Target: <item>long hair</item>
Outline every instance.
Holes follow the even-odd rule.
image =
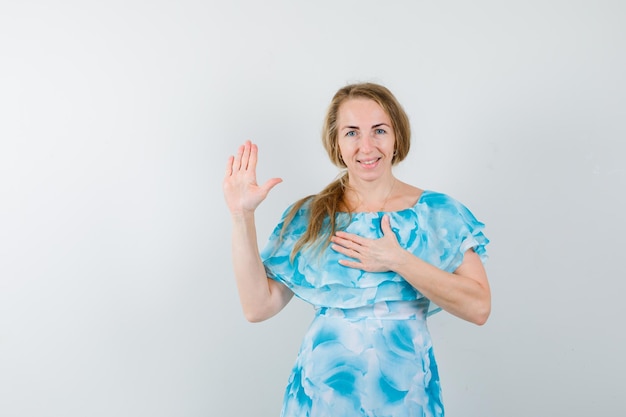
[[[389,115],[395,135],[394,152],[391,164],[395,165],[405,159],[410,149],[410,125],[408,117],[400,104],[391,92],[384,86],[372,83],[359,83],[345,86],[336,92],[328,108],[324,122],[322,133],[322,141],[332,163],[343,170],[339,177],[324,188],[320,193],[302,198],[294,204],[284,220],[282,232],[284,232],[299,210],[306,202],[310,200],[308,224],[306,231],[295,244],[291,254],[291,260],[301,249],[322,244],[321,249],[327,248],[338,227],[336,220],[336,213],[342,210],[351,210],[344,202],[345,191],[348,186],[348,174],[346,170],[346,165],[341,156],[338,141],[338,129],[337,122],[340,105],[347,100],[357,98],[374,100]]]

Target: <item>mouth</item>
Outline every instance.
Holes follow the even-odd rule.
[[[378,162],[383,158],[381,157],[377,157],[379,158],[365,159],[361,160],[357,160],[358,163],[367,168],[372,168],[376,166]]]

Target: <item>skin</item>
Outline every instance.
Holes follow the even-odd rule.
[[[354,261],[344,260],[338,261],[344,266],[372,272],[392,271],[399,274],[425,296],[448,312],[467,321],[480,325],[485,323],[490,313],[490,292],[486,274],[478,256],[472,249],[466,252],[461,266],[452,274],[431,265],[400,247],[394,234],[391,229],[389,215],[384,215],[381,224],[383,237],[379,239],[369,239],[345,232],[337,232],[332,239],[332,249],[354,259]]]
[[[350,183],[350,188],[354,190],[364,199],[366,194],[371,197],[372,202],[383,201],[395,180],[392,174],[392,160],[394,151],[395,137],[390,118],[375,101],[363,99],[353,99],[346,101],[340,105],[337,119],[338,127],[338,143],[341,155],[349,173]]]
[[[448,312],[473,323],[483,325],[490,314],[491,298],[486,272],[477,254],[472,250],[468,250],[460,267],[452,274],[431,265],[402,248],[391,230],[390,217],[385,214],[381,223],[383,237],[379,239],[370,239],[339,231],[331,239],[332,249],[355,260],[340,260],[343,266],[374,272],[392,271],[399,274],[425,296]],[[380,203],[388,196],[385,206],[386,211],[396,211],[412,206],[417,200],[423,191],[394,178],[392,171],[392,161],[395,138],[390,118],[375,101],[364,99],[352,99],[345,102],[339,107],[339,144],[341,155],[349,170],[351,191],[346,194],[347,204],[361,211],[380,211]]]
[[[237,154],[228,158],[223,186],[224,196],[232,218],[232,255],[234,272],[241,304],[246,319],[251,322],[259,322],[271,317],[280,311],[289,301],[294,294],[284,285],[267,277],[264,267],[260,258],[258,248],[254,213],[259,204],[264,200],[271,189],[283,180],[279,178],[272,178],[262,185],[258,184],[256,178],[256,168],[258,157],[258,150],[257,146],[248,141],[239,147]]]
[[[399,274],[425,296],[445,310],[465,320],[481,325],[485,323],[490,313],[491,295],[485,270],[477,254],[472,250],[468,250],[460,267],[453,274],[436,268],[402,248],[391,229],[389,215],[384,215],[381,224],[383,238],[371,239],[339,231],[331,239],[332,249],[352,259],[339,261],[341,265],[371,272],[392,271]],[[392,164],[395,136],[389,117],[375,101],[364,99],[350,99],[340,105],[338,117],[338,142],[341,155],[348,169],[350,181],[345,196],[345,205],[355,211],[379,211],[383,205],[386,211],[396,211],[414,205],[423,191],[395,178],[392,172]],[[278,313],[289,301],[294,294],[285,286],[267,277],[258,251],[254,212],[273,187],[283,180],[274,178],[259,186],[256,180],[257,147],[248,141],[238,149],[237,155],[229,157],[223,185],[225,198],[233,221],[232,248],[234,272],[245,317],[252,322],[262,321]]]

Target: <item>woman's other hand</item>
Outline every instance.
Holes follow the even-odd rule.
[[[338,231],[332,238],[332,249],[348,257],[357,260],[354,261],[343,259],[339,261],[340,264],[347,267],[359,269],[369,272],[386,272],[394,269],[394,261],[397,257],[396,254],[403,250],[399,244],[397,239],[391,228],[389,215],[384,215],[381,221],[381,229],[383,233],[382,237],[378,239],[372,239],[366,238],[350,233]]]
[[[257,185],[256,174],[256,168],[258,156],[258,147],[249,141],[247,141],[238,148],[238,153],[234,156],[230,156],[227,163],[225,177],[223,183],[223,189],[226,202],[229,209],[232,215],[239,215],[248,212],[253,212],[266,197],[270,190],[283,180],[279,178],[274,178],[270,179],[261,186]]]

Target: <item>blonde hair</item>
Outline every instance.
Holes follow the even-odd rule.
[[[400,104],[391,92],[384,86],[372,83],[359,83],[345,86],[336,92],[328,108],[324,122],[322,133],[322,141],[332,163],[340,168],[345,169],[346,165],[341,157],[338,142],[338,129],[337,122],[340,105],[348,100],[358,98],[373,100],[387,113],[391,120],[393,130],[395,134],[394,153],[391,164],[395,165],[405,159],[410,149],[410,125],[408,117]],[[310,200],[308,224],[306,231],[295,244],[291,254],[292,261],[297,252],[305,247],[318,245],[323,242],[322,249],[327,247],[338,226],[345,227],[336,223],[336,214],[343,209],[350,209],[344,203],[344,194],[348,184],[348,172],[344,171],[339,177],[323,189],[320,193],[302,198],[294,204],[284,220],[281,236],[302,206]],[[328,225],[324,224],[328,218]]]

